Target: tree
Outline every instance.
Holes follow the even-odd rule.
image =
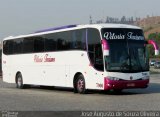
[[[121,21],[121,23],[126,23],[126,17],[124,16],[122,16]]]

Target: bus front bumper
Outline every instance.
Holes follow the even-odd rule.
[[[149,79],[141,80],[112,80],[105,78],[104,81],[104,90],[119,89],[124,89],[139,88],[144,88],[148,87]]]

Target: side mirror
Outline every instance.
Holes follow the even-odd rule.
[[[155,55],[159,55],[159,50],[158,46],[154,40],[148,40],[148,44],[154,45],[153,46],[155,51]]]
[[[109,45],[106,39],[102,39],[102,43],[103,51],[104,56],[109,56]]]

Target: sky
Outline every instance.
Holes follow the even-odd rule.
[[[8,36],[14,36],[18,35],[31,33],[36,31],[39,30],[54,27],[67,25],[74,24],[88,24],[89,22],[89,17],[92,16],[93,23],[94,22],[98,21],[96,20],[104,19],[108,16],[119,18],[123,16],[132,17],[130,16],[136,17],[140,17],[142,18],[148,16],[146,15],[155,16],[160,16],[160,0],[0,0],[0,40]]]

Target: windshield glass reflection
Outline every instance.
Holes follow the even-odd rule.
[[[113,33],[111,29],[110,32],[112,32],[112,39],[108,39],[107,41],[109,45],[110,50],[110,54],[109,56],[105,56],[105,66],[107,71],[118,72],[137,72],[148,71],[149,69],[148,55],[145,43],[145,41],[141,39],[143,35],[141,30],[125,29],[126,30],[118,29],[114,30],[113,29],[114,33]],[[129,33],[133,33],[132,36],[133,39],[127,39],[126,35]],[[104,35],[109,37],[110,36],[105,34],[108,30],[109,29],[104,29],[103,33]],[[115,38],[116,36],[116,39],[113,39],[113,34]],[[138,35],[137,37],[133,36],[134,35]],[[115,35],[120,35],[119,37]],[[122,39],[117,39],[120,38]],[[140,40],[137,39],[139,38]],[[131,36],[129,37],[131,38]],[[123,36],[123,40],[122,38]]]

